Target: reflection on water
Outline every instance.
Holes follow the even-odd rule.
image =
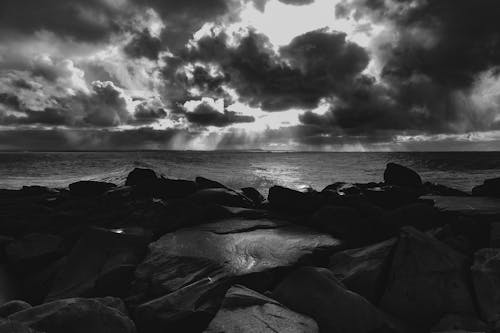
[[[435,182],[465,190],[469,190],[487,178],[500,176],[500,153],[492,152],[408,153],[278,153],[256,152],[64,152],[66,153],[0,153],[0,188],[17,188],[23,185],[42,185],[62,187],[80,179],[103,180],[118,183],[124,182],[127,173],[135,167],[147,167],[152,168],[170,177],[192,179],[199,175],[217,180],[235,188],[253,186],[267,194],[267,189],[275,184],[298,188],[311,187],[319,189],[335,181],[359,182],[381,181],[384,167],[389,161],[400,163],[413,168],[421,174],[424,180]]]

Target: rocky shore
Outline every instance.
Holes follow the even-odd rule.
[[[132,169],[124,185],[82,180],[62,190],[28,185],[19,190],[0,190],[0,332],[92,333],[239,332],[312,332],[346,333],[423,332],[500,332],[500,178],[488,180],[467,193],[436,184],[424,183],[416,172],[400,165],[388,163],[381,183],[357,184],[334,183],[319,191],[312,189],[302,192],[278,186],[270,188],[267,198],[254,188],[231,189],[220,183],[201,177],[191,180],[168,179],[149,169]]]

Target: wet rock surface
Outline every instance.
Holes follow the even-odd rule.
[[[318,327],[315,321],[307,316],[296,313],[288,309],[273,299],[241,286],[233,286],[226,294],[220,310],[211,322],[205,332],[209,333],[222,332],[272,332],[309,333],[318,332]]]
[[[279,186],[271,187],[267,198],[253,188],[232,189],[214,180],[201,177],[191,180],[173,179],[149,169],[137,168],[131,171],[124,184],[87,181],[73,183],[66,189],[53,189],[37,186],[26,186],[19,190],[0,190],[0,332],[109,332],[163,333],[168,332],[409,332],[457,331],[498,332],[500,327],[500,254],[499,245],[500,201],[496,197],[497,180],[488,180],[470,195],[438,184],[423,183],[417,172],[400,165],[389,164],[381,182],[363,184],[336,182],[319,191],[311,188],[301,191]]]

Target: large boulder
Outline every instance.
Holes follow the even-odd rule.
[[[140,168],[136,168],[128,174],[125,185],[127,186],[148,187],[154,187],[158,179],[157,175],[154,171],[150,169]]]
[[[91,228],[82,236],[72,250],[63,266],[58,273],[53,283],[52,289],[46,299],[52,300],[84,296],[118,296],[129,291],[129,284],[133,278],[134,267],[139,263],[146,251],[146,247],[152,237],[141,229],[135,230],[111,230]]]
[[[62,240],[59,236],[47,234],[28,234],[22,238],[14,241],[8,244],[5,249],[8,261],[17,271],[25,272],[28,271],[35,271],[41,269],[51,261],[61,255],[61,248]]]
[[[359,211],[351,207],[333,206],[328,205],[322,207],[310,217],[309,222],[310,226],[330,234],[341,239],[349,241],[355,244],[361,243],[372,235],[373,224],[369,220],[362,217]]]
[[[373,204],[380,207],[387,209],[393,209],[397,208],[413,203],[421,196],[422,192],[412,188],[390,185],[392,186],[387,186],[371,188],[363,190],[363,194],[366,199]]]
[[[248,198],[257,206],[261,205],[265,200],[265,197],[256,189],[252,187],[244,187],[246,188],[241,188],[241,192]]]
[[[321,332],[337,333],[368,333],[388,325],[386,321],[375,307],[362,297],[348,290],[339,282],[335,278],[332,272],[324,268],[303,267],[295,271],[279,284],[272,294],[273,298],[296,312],[305,314],[316,320]]]
[[[165,198],[181,198],[189,196],[197,191],[197,184],[193,181],[178,179],[170,179],[161,177],[158,181],[155,187],[154,193],[156,197]]]
[[[401,165],[394,163],[388,163],[384,172],[384,182],[388,185],[393,185],[405,187],[418,187],[422,186],[422,181],[420,176],[416,172],[411,169]]]
[[[70,193],[75,196],[86,197],[98,196],[117,186],[112,183],[92,181],[80,181],[70,184],[69,187]]]
[[[204,205],[209,204],[215,204],[224,206],[235,207],[242,207],[249,208],[253,207],[253,202],[243,195],[236,192],[232,190],[223,188],[210,188],[200,190],[191,195],[188,199],[195,203]]]
[[[84,299],[78,298],[61,300],[47,303],[18,312],[7,317],[9,320],[23,324],[40,331],[50,333],[90,333],[132,333],[136,332],[134,323],[130,320],[126,314],[125,307],[122,301],[116,298],[107,297],[99,299]]]
[[[30,327],[24,324],[6,319],[1,319],[0,317],[0,333],[42,333],[42,332],[31,329]]]
[[[385,217],[384,222],[393,229],[397,230],[401,227],[406,226],[412,226],[419,230],[424,231],[429,229],[438,227],[442,219],[440,218],[439,211],[433,206],[424,202],[417,202],[397,208],[388,212]]]
[[[31,308],[30,304],[24,301],[18,300],[14,300],[8,302],[1,305],[0,306],[0,317],[4,317],[4,318],[17,312]]]
[[[474,303],[468,286],[467,277],[468,265],[467,258],[434,238],[411,227],[403,227],[398,242],[396,246],[387,280],[387,284],[380,303],[381,308],[391,314],[409,323],[427,330],[446,313],[469,314],[474,314]]]
[[[488,323],[496,323],[500,321],[500,249],[496,248],[485,248],[476,252],[475,257],[474,264],[472,268],[473,281],[478,305],[481,313],[481,317]]]
[[[432,327],[431,331],[432,333],[445,332],[489,332],[490,330],[486,324],[475,317],[467,316],[467,317],[454,314],[448,314]]]
[[[206,330],[207,333],[231,332],[238,332],[242,333],[249,332],[276,333],[274,332],[305,333],[318,332],[318,327],[315,321],[310,318],[298,313],[293,312],[274,300],[242,286],[237,285],[231,288],[226,294],[221,308]]]
[[[320,196],[316,193],[312,192],[306,193],[287,188],[280,186],[272,186],[269,190],[268,200],[272,209],[292,213],[308,214],[314,211],[320,207],[322,203]]]
[[[267,219],[253,220],[230,219],[180,230],[165,235],[150,245],[150,252],[146,258],[136,269],[136,292],[149,298],[141,300],[136,312],[138,322],[156,322],[155,327],[160,331],[173,325],[173,321],[182,319],[191,324],[194,316],[198,321],[209,320],[210,316],[205,316],[207,312],[216,311],[218,304],[212,304],[223,298],[230,282],[238,282],[260,291],[272,287],[280,271],[294,266],[300,263],[313,263],[339,248],[340,242],[328,235],[319,233],[309,229]]]
[[[197,185],[199,189],[205,189],[218,188],[222,188],[226,189],[228,188],[224,185],[216,181],[212,180],[202,177],[199,176],[195,178],[195,182]]]
[[[475,196],[497,197],[500,197],[500,178],[493,178],[495,179],[491,179],[485,180],[483,184],[473,188],[472,193]]]
[[[336,253],[330,259],[329,269],[333,272],[336,278],[341,282],[350,290],[364,297],[373,303],[377,304],[382,294],[386,280],[390,262],[390,255],[393,248],[396,243],[396,239],[389,239],[389,240],[373,245],[361,248],[348,250]]]

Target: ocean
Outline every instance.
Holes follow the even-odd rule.
[[[135,167],[152,168],[168,177],[184,179],[193,179],[197,176],[203,176],[223,183],[232,188],[252,186],[267,195],[268,188],[276,184],[298,189],[309,187],[320,190],[327,185],[337,181],[352,182],[375,182],[382,181],[385,165],[389,162],[396,162],[412,168],[422,176],[423,180],[438,183],[466,191],[471,191],[472,187],[480,184],[487,178],[500,177],[500,152],[429,152],[365,153],[291,152],[242,152],[216,151],[210,152],[188,151],[136,151],[132,152],[0,152],[0,188],[16,189],[26,185],[40,185],[52,187],[64,187],[71,183],[82,179],[107,181],[120,184],[124,182],[128,173]]]

